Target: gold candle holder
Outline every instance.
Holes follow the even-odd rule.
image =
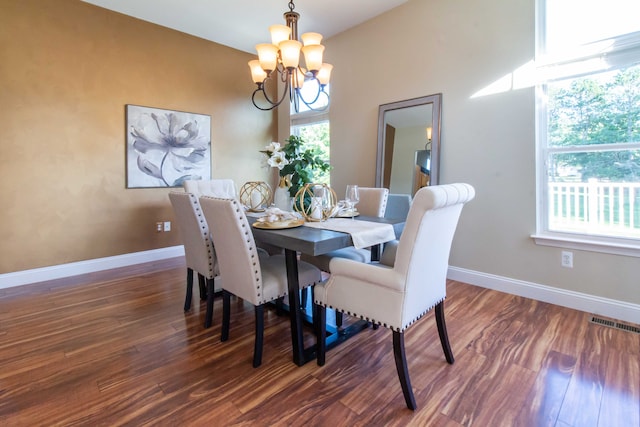
[[[261,212],[265,210],[264,207],[268,205],[271,199],[271,194],[272,194],[270,186],[266,182],[258,181],[249,181],[242,185],[239,192],[239,198],[241,203],[251,212]]]
[[[299,189],[294,198],[294,209],[304,217],[306,221],[324,221],[332,216],[336,208],[337,202],[337,197],[335,192],[328,184],[308,183]]]

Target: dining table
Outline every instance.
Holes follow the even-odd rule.
[[[351,233],[302,225],[294,228],[272,229],[258,228],[252,227],[255,240],[284,249],[287,276],[289,311],[293,358],[294,364],[301,366],[316,358],[316,345],[305,348],[303,331],[304,315],[301,309],[299,294],[298,269],[298,252],[313,256],[321,255],[339,249],[354,246]],[[404,227],[405,219],[359,216],[351,220],[358,221],[366,221],[377,224],[390,224],[393,228],[393,233],[398,239]],[[327,337],[333,341],[327,347],[330,348],[344,341],[356,330],[361,330],[363,326],[349,331],[335,331]],[[379,255],[380,245],[386,241],[380,241],[372,245],[372,259],[376,259]],[[254,217],[247,217],[251,224],[258,220]]]

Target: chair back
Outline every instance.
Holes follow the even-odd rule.
[[[387,188],[381,188],[359,187],[359,201],[355,208],[364,216],[377,217],[383,217],[386,209],[388,195],[389,193]]]
[[[262,289],[262,273],[258,253],[250,225],[247,220],[242,205],[235,199],[224,199],[205,196],[200,198],[200,203],[206,220],[209,225],[214,246],[218,248],[218,261],[223,288],[237,296],[257,306],[264,303]]]
[[[209,230],[201,209],[197,198],[192,193],[171,191],[169,196],[183,241],[185,252],[185,258],[187,267],[197,272],[210,279],[214,278],[217,272],[216,257],[212,241],[209,236]]]
[[[411,205],[411,196],[408,194],[389,194],[387,200],[386,209],[384,215],[385,218],[406,219]]]
[[[407,326],[429,309],[444,299],[446,295],[446,280],[450,251],[456,227],[464,204],[475,197],[475,189],[467,183],[423,187],[415,194],[402,235],[399,241],[394,267],[395,271],[404,278],[404,300],[402,318],[403,327]]]
[[[209,180],[187,180],[183,182],[183,186],[186,192],[193,193],[198,198],[205,196],[224,198],[236,198],[237,196],[235,185],[233,180],[229,179],[213,179]]]

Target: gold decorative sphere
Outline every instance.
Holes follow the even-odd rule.
[[[294,209],[304,217],[308,221],[323,221],[331,217],[335,211],[337,203],[337,197],[335,192],[328,184],[308,183],[299,189],[294,198]]]
[[[249,181],[242,185],[240,189],[239,196],[240,202],[251,212],[263,212],[268,205],[271,199],[272,192],[270,187],[266,182],[258,181]]]

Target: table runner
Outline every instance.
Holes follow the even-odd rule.
[[[331,218],[321,222],[305,222],[303,226],[347,233],[351,235],[354,247],[359,249],[390,241],[396,239],[393,225],[367,221],[353,220],[349,218]]]

